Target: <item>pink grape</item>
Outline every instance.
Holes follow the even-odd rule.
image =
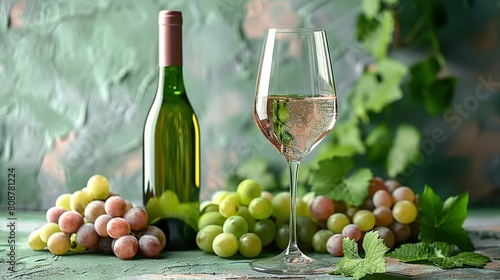
[[[392,196],[395,202],[403,200],[407,200],[411,202],[412,202],[415,200],[415,196],[413,190],[410,188],[406,186],[401,186],[397,188],[392,192]]]
[[[94,200],[87,205],[84,211],[85,219],[86,217],[87,222],[94,223],[97,218],[101,215],[106,214],[104,206],[105,205],[104,201],[96,200]]]
[[[127,202],[122,197],[118,196],[113,196],[108,198],[105,202],[105,209],[106,213],[114,217],[123,217],[126,211],[127,207]]]
[[[113,251],[116,256],[123,260],[127,260],[131,259],[137,254],[138,250],[138,243],[137,238],[131,235],[124,235],[115,240],[113,244]]]
[[[160,255],[160,254],[162,250],[162,246],[160,241],[157,237],[153,235],[148,234],[146,235],[142,235],[138,241],[139,251],[142,255],[148,258],[154,258]]]
[[[320,195],[314,198],[310,205],[310,211],[311,215],[319,221],[326,221],[335,211],[334,203],[332,200],[325,196]]]
[[[369,193],[368,198],[372,198],[375,192],[379,190],[387,190],[387,186],[386,186],[384,181],[380,178],[379,177],[375,177],[370,180],[369,191]]]
[[[79,213],[75,211],[67,211],[63,213],[59,216],[58,222],[59,226],[62,231],[69,234],[74,233],[78,230],[78,229],[84,222],[83,216]]]
[[[77,242],[83,246],[83,247],[90,248],[97,244],[99,236],[95,230],[94,225],[91,223],[85,223],[78,228],[77,233],[76,231]]]
[[[355,224],[349,224],[343,228],[342,233],[343,236],[352,239],[356,242],[357,242],[361,239],[362,235],[362,232],[359,227]]]
[[[109,236],[107,232],[107,225],[109,221],[113,218],[111,215],[107,214],[103,214],[96,219],[94,223],[94,227],[98,235],[102,237],[107,237]]]
[[[59,223],[58,222],[58,220],[62,213],[66,212],[66,209],[57,206],[53,206],[46,211],[46,218],[47,222]]]
[[[402,224],[397,222],[393,222],[389,227],[393,232],[395,236],[396,245],[397,244],[401,244],[406,242],[409,240],[411,233],[411,229],[409,225],[407,224]]]
[[[327,240],[326,247],[328,253],[333,256],[337,257],[341,257],[344,255],[342,242],[344,238],[345,237],[341,234],[334,234]]]
[[[390,193],[385,190],[378,190],[378,191],[374,193],[372,200],[375,207],[385,206],[385,207],[389,208],[392,206],[393,200],[393,199]]]
[[[375,215],[376,221],[376,225],[379,226],[386,226],[390,225],[393,220],[393,216],[392,212],[390,208],[384,206],[380,206],[373,210],[373,214]]]
[[[397,188],[401,186],[401,183],[399,181],[392,179],[388,179],[390,180],[385,181],[385,183],[387,187],[388,192],[391,193]]]
[[[98,246],[100,250],[106,254],[111,254],[113,253],[112,244],[113,240],[116,240],[109,237],[99,237],[98,242]]]
[[[109,236],[116,239],[122,236],[127,235],[130,233],[130,224],[124,219],[119,217],[115,217],[110,220],[107,224],[106,229]]]
[[[377,227],[373,230],[378,231],[379,235],[383,240],[385,245],[390,248],[394,248],[395,242],[395,236],[393,232],[388,228],[383,226],[379,226],[381,227]]]
[[[142,231],[140,233],[141,236],[150,234],[155,236],[160,240],[162,249],[165,248],[166,244],[166,236],[164,232],[159,228],[151,225],[147,227]]]
[[[138,207],[134,207],[129,210],[125,213],[124,218],[130,225],[131,229],[137,231],[142,229],[148,225],[149,219],[147,212],[143,209]]]

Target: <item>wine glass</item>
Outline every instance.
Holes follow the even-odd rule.
[[[308,28],[278,28],[266,30],[265,38],[256,83],[256,94],[254,106],[254,119],[258,127],[264,135],[271,143],[286,159],[290,172],[290,199],[289,242],[287,248],[280,254],[271,258],[260,259],[250,262],[250,266],[255,270],[268,273],[279,274],[312,274],[325,273],[332,269],[332,264],[314,259],[303,254],[297,245],[296,212],[297,181],[301,159],[308,154],[325,138],[336,122],[338,109],[334,81],[327,40],[326,31]]]

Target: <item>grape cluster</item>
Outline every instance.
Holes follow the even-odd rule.
[[[351,238],[360,244],[366,231],[376,230],[387,246],[393,248],[398,245],[415,239],[418,229],[417,209],[415,195],[411,189],[394,180],[385,181],[379,178],[374,178],[370,181],[369,194],[364,204],[359,207],[348,207],[344,203],[332,200],[327,197],[310,192],[297,199],[297,232],[298,244],[302,250],[313,250],[320,253],[328,253],[334,256],[343,256],[342,241],[345,237]],[[239,253],[245,257],[252,258],[258,256],[263,248],[278,248],[282,250],[287,247],[289,236],[289,220],[290,196],[288,192],[272,194],[262,190],[258,183],[250,179],[246,179],[239,184],[235,192],[222,190],[214,193],[210,201],[206,201],[201,204],[202,213],[199,219],[196,243],[201,250],[227,258]]]
[[[99,252],[114,254],[121,259],[131,259],[138,253],[147,258],[154,258],[158,256],[166,245],[166,236],[158,227],[148,225],[149,220],[148,213],[142,208],[138,207],[116,194],[111,192],[108,180],[103,175],[94,175],[89,179],[85,188],[74,192],[60,195],[57,199],[55,205],[46,211],[46,217],[47,223],[40,228],[33,231],[28,238],[29,246],[34,250],[43,250],[47,248],[53,255],[63,255],[69,252],[77,253],[86,251]]]

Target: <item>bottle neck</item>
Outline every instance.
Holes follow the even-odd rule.
[[[162,81],[163,85],[163,97],[172,96],[185,96],[185,89],[183,81],[182,66],[171,65],[171,66],[160,67],[159,72],[160,77],[158,78]]]
[[[160,79],[163,84],[163,97],[185,95],[182,72],[182,23],[181,19],[178,15],[172,14],[171,17],[163,18],[168,20],[163,22],[160,16],[159,33],[159,57]]]

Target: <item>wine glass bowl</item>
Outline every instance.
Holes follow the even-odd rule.
[[[284,156],[287,161],[290,171],[290,200],[289,243],[284,252],[271,258],[254,260],[249,264],[254,270],[277,274],[310,274],[325,273],[333,267],[330,263],[319,261],[309,257],[302,253],[297,244],[296,219],[296,206],[297,178],[301,159],[312,151],[333,128],[337,118],[337,100],[327,40],[326,31],[308,28],[278,28],[266,30],[265,38],[257,78],[254,108],[254,119],[257,126],[278,152]]]

